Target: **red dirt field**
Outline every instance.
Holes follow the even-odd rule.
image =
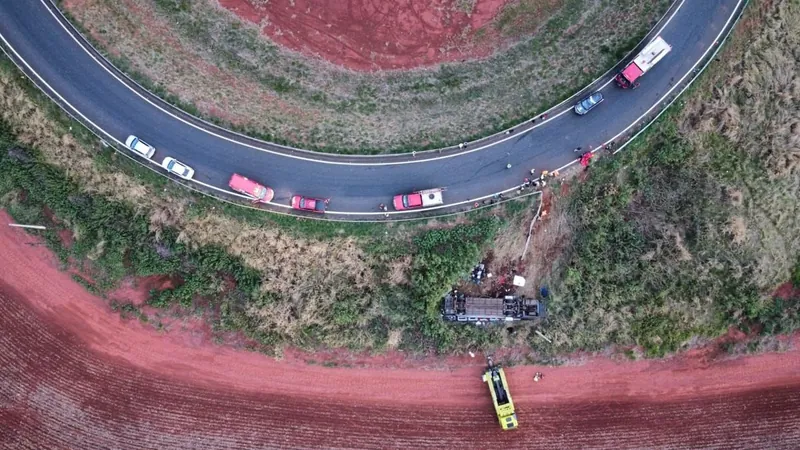
[[[219,0],[220,5],[248,21],[259,25],[262,31],[274,41],[291,49],[322,58],[335,64],[358,70],[403,69],[461,59],[485,56],[496,48],[497,43],[485,38],[493,33],[485,28],[502,9],[507,0],[476,0],[470,15],[459,9],[457,0],[402,0],[398,1],[376,0]],[[475,32],[483,28],[481,44],[476,43]]]
[[[773,297],[777,299],[788,300],[796,300],[800,301],[800,287],[794,286],[792,282],[786,282],[778,287],[773,294]]]
[[[279,362],[262,355],[199,342],[187,342],[181,333],[164,333],[136,320],[124,320],[58,269],[55,258],[25,231],[2,226],[0,230],[0,409],[0,448],[188,448],[489,448],[800,448],[800,350],[714,361],[690,357],[669,360],[620,363],[598,358],[574,367],[512,367],[507,370],[522,429],[503,433],[496,424],[479,365],[467,365],[448,370],[394,369],[345,369],[303,364],[294,358]],[[532,377],[535,371],[545,372],[544,380],[534,384]],[[0,211],[0,223],[10,218]]]

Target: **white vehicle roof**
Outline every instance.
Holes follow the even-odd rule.
[[[162,163],[162,167],[171,172],[177,175],[187,179],[192,178],[194,174],[194,169],[187,165],[171,157],[165,157]],[[173,167],[170,170],[169,165],[170,163],[174,163]]]
[[[169,166],[169,163],[173,163],[172,169],[176,171],[186,169],[188,166],[177,160],[173,159],[167,163]]]
[[[659,35],[643,49],[636,57],[633,62],[641,69],[643,73],[646,72],[656,64],[671,51],[671,46],[664,41]]]
[[[421,195],[422,205],[423,207],[434,206],[443,204],[442,191],[441,189],[430,189],[417,192]]]
[[[139,138],[131,134],[126,140],[126,145],[132,150],[148,158],[149,158],[154,154],[155,150],[153,147],[143,141]]]

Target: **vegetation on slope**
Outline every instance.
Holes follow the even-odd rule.
[[[418,230],[414,224],[380,225],[326,223],[240,210],[185,191],[99,144],[96,138],[66,116],[16,73],[9,60],[1,60],[0,89],[2,134],[0,141],[0,204],[21,222],[48,224],[47,241],[66,264],[82,267],[89,277],[81,281],[98,294],[108,293],[121,283],[156,275],[180,282],[172,288],[150,293],[149,306],[169,309],[168,314],[205,313],[219,330],[243,330],[263,344],[274,347],[286,343],[307,347],[326,346],[378,349],[400,346],[420,350],[442,348],[471,339],[482,339],[476,330],[447,328],[433,312],[437,298],[474,262],[503,221],[490,213],[475,213],[462,226],[439,221],[421,221],[430,231]],[[411,289],[409,280],[413,279],[431,283]],[[126,313],[140,310],[136,305],[118,305]]]
[[[445,64],[418,70],[357,73],[278,47],[259,33],[259,29],[210,1],[81,0],[62,3],[71,18],[118,67],[162,97],[189,111],[266,140],[317,150],[344,153],[372,153],[409,151],[453,145],[498,131],[533,116],[575,92],[613,65],[649,31],[671,2],[667,0],[561,0],[557,1],[521,0],[509,3],[491,26],[491,32],[509,35],[521,41],[484,60]],[[142,24],[147,24],[148,32],[141,33]]]
[[[444,327],[433,309],[439,297],[479,257],[482,247],[500,227],[500,220],[490,216],[469,224],[423,232],[412,239],[389,242],[366,240],[359,243],[369,246],[371,267],[361,267],[362,273],[352,273],[345,260],[336,267],[326,269],[314,255],[314,249],[298,249],[309,257],[302,262],[310,267],[301,280],[283,272],[277,275],[294,280],[287,284],[273,278],[273,272],[255,269],[247,257],[236,256],[206,237],[203,244],[184,238],[186,230],[154,223],[152,216],[128,203],[91,192],[68,177],[64,171],[46,162],[41,154],[20,144],[7,123],[0,121],[0,204],[20,222],[49,225],[43,235],[65,265],[77,266],[91,281],[84,281],[87,287],[100,294],[110,291],[126,278],[158,275],[180,281],[174,288],[151,292],[148,305],[159,308],[178,306],[187,311],[205,310],[218,330],[242,330],[262,344],[272,346],[286,343],[310,347],[323,345],[381,349],[387,346],[390,332],[399,333],[394,339],[416,349],[447,348],[474,333],[470,330]],[[410,259],[410,271],[413,289],[395,279],[393,284],[382,279],[392,270],[391,258]],[[285,266],[281,270],[299,270],[301,262],[279,256],[274,263]],[[232,225],[217,225],[216,231],[229,233]],[[123,312],[138,310],[134,305],[122,305]]]
[[[797,60],[800,8],[788,1],[754,3],[731,43],[681,106],[655,124],[644,137],[620,154],[592,165],[583,181],[571,183],[569,192],[554,190],[555,206],[537,229],[537,237],[559,228],[547,246],[535,238],[532,283],[551,286],[550,317],[542,329],[554,342],[546,346],[523,326],[510,336],[503,327],[484,328],[445,325],[434,314],[440,295],[490,249],[507,260],[518,257],[530,217],[529,208],[510,207],[461,219],[462,224],[433,223],[422,229],[407,225],[344,226],[245,213],[194,196],[104,150],[17,77],[6,60],[0,73],[3,125],[0,130],[0,204],[21,221],[49,224],[45,237],[65,263],[83,262],[92,279],[86,285],[102,293],[131,276],[161,274],[184,282],[150,296],[149,304],[175,313],[205,311],[218,330],[241,329],[271,348],[287,343],[309,347],[334,346],[377,350],[400,347],[416,350],[460,351],[523,343],[536,350],[532,357],[552,356],[578,349],[599,350],[611,344],[641,347],[648,356],[658,356],[690,345],[699,337],[716,337],[732,326],[754,333],[783,333],[800,327],[800,302],[790,297],[773,300],[773,289],[789,280],[800,286],[800,200]],[[135,305],[122,305],[123,312],[139,311]],[[769,66],[782,66],[786,71],[764,71]]]
[[[641,140],[613,158],[593,167],[587,181],[577,185],[570,199],[570,214],[575,238],[563,281],[549,312],[554,316],[550,330],[558,347],[598,349],[610,342],[639,344],[651,355],[662,355],[689,343],[692,336],[718,336],[731,325],[747,331],[786,332],[800,327],[799,302],[775,301],[771,296],[776,287],[789,279],[800,254],[800,128],[800,84],[797,77],[800,28],[800,9],[794,1],[755,2],[717,65],[700,82],[685,106],[663,119]]]

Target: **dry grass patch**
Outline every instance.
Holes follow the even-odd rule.
[[[137,212],[148,218],[150,230],[158,236],[166,229],[180,230],[178,241],[192,248],[219,246],[231,254],[242,258],[245,265],[261,273],[263,295],[274,301],[250,305],[246,312],[250,317],[258,320],[258,329],[281,332],[284,336],[297,337],[304,328],[315,325],[328,332],[335,326],[361,327],[379,312],[372,306],[368,291],[375,278],[372,265],[375,261],[363,251],[358,240],[351,237],[322,240],[301,238],[269,225],[261,226],[213,213],[192,214],[192,198],[183,190],[168,189],[164,192],[112,166],[98,167],[97,153],[102,149],[78,141],[29,97],[12,75],[5,71],[0,74],[0,117],[18,131],[18,142],[39,150],[45,161],[64,170],[87,191],[134,206]],[[403,282],[410,263],[410,257],[396,259],[391,266],[392,282]],[[359,335],[342,335],[330,341],[330,345],[350,345],[357,341],[367,346],[372,341],[365,331]],[[100,241],[87,255],[91,261],[103,255],[105,242]],[[334,311],[337,302],[345,298],[351,300],[348,304],[352,311]],[[331,316],[347,319],[355,317],[352,323],[330,323]],[[81,241],[81,229],[72,229],[75,240]]]
[[[399,151],[451,144],[494,131],[507,123],[528,117],[595,77],[633,45],[668,6],[669,0],[650,0],[641,2],[578,0],[522,0],[507,6],[486,35],[508,32],[520,41],[484,60],[447,64],[419,70],[357,73],[277,47],[260,34],[258,26],[246,23],[211,0],[183,2],[140,0],[65,0],[62,5],[101,47],[116,58],[124,70],[151,81],[188,104],[193,104],[200,114],[237,125],[255,134],[309,148],[341,152]],[[466,9],[473,2],[459,0],[456,6]],[[141,23],[148,23],[148,33],[141,32]]]
[[[767,291],[784,280],[800,251],[800,236],[793,232],[800,228],[800,86],[800,4],[789,0],[754,2],[736,33],[739,40],[725,50],[722,60],[703,83],[711,95],[694,97],[688,102],[680,121],[682,132],[700,152],[700,156],[721,172],[727,195],[735,214],[726,227],[733,241],[757,256],[757,284]],[[746,163],[732,164],[740,150],[747,154]],[[714,135],[722,136],[725,140],[713,139]]]
[[[242,257],[245,263],[264,274],[264,289],[285,294],[300,302],[317,297],[315,291],[324,290],[327,285],[336,285],[335,280],[346,279],[351,289],[363,289],[373,280],[373,274],[368,264],[368,259],[355,239],[345,237],[331,241],[322,241],[298,238],[285,232],[264,227],[254,227],[227,217],[209,215],[181,223],[179,240],[194,245],[219,245],[234,255]]]
[[[80,179],[90,192],[95,192],[116,200],[126,201],[139,207],[149,208],[155,205],[145,185],[131,177],[117,172],[98,171],[93,158],[97,149],[80,144],[69,132],[51,120],[46,112],[33,101],[16,81],[10,72],[0,72],[0,117],[18,131],[18,140],[28,146],[41,149],[47,162],[66,170],[68,174]]]
[[[753,1],[729,45],[720,54],[719,61],[700,79],[684,108],[664,117],[627,150],[609,161],[591,166],[585,181],[574,186],[569,212],[573,247],[562,277],[553,289],[548,330],[556,347],[601,349],[609,342],[641,346],[648,356],[658,356],[690,346],[696,336],[717,336],[734,327],[784,332],[798,327],[796,306],[773,302],[773,290],[789,278],[800,254],[800,179],[796,162],[800,97],[799,83],[800,5],[792,0],[772,1]]]
[[[389,349],[395,349],[399,347],[402,341],[403,334],[403,330],[397,329],[393,329],[389,332],[386,346],[388,350]]]
[[[491,245],[491,252],[493,259],[490,269],[496,271],[506,268],[518,270],[518,274],[526,278],[527,285],[515,291],[519,294],[533,297],[538,295],[538,287],[549,283],[552,279],[553,274],[557,273],[563,263],[563,257],[569,246],[571,231],[567,216],[561,203],[564,199],[562,195],[555,195],[551,189],[547,187],[542,197],[531,203],[522,214],[518,215],[503,228]],[[533,228],[529,245],[525,258],[521,260],[531,223],[534,218],[540,201],[543,202],[540,216]],[[525,339],[517,334],[514,339]]]
[[[569,254],[572,237],[572,229],[565,205],[566,197],[563,193],[556,194],[550,191],[545,198],[542,211],[545,213],[541,220],[534,228],[529,250],[524,267],[523,276],[533,282],[524,288],[523,293],[532,296],[536,295],[537,285],[549,284],[553,279],[554,275],[560,272]]]
[[[389,262],[389,271],[388,282],[394,285],[406,284],[410,281],[408,272],[412,259],[409,255],[394,259]]]
[[[763,160],[773,176],[795,176],[800,170],[800,49],[800,5],[796,2],[784,0],[775,2],[762,1],[754,4],[755,11],[743,25],[741,34],[756,26],[761,29],[745,47],[729,52],[724,62],[726,77],[718,70],[710,98],[695,96],[689,104],[683,119],[686,129],[702,133],[686,133],[699,145],[704,133],[717,132],[749,153]]]
[[[727,226],[726,231],[731,235],[732,241],[735,245],[740,245],[746,241],[748,232],[746,223],[744,217],[735,216],[731,217]]]

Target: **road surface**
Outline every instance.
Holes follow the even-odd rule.
[[[679,89],[707,55],[714,51],[733,23],[745,0],[678,0],[656,30],[672,47],[673,51],[641,79],[641,87],[635,90],[621,90],[609,81],[612,74],[596,83],[607,99],[595,110],[582,118],[568,111],[569,104],[550,113],[548,120],[527,132],[521,127],[509,136],[502,135],[489,140],[485,149],[481,143],[470,144],[467,150],[372,157],[335,156],[290,149],[246,138],[203,123],[138,90],[77,37],[48,0],[0,1],[0,36],[7,51],[35,82],[70,111],[106,134],[109,140],[124,141],[129,134],[136,135],[158,148],[153,159],[157,162],[169,155],[193,167],[197,181],[226,191],[230,174],[238,173],[260,181],[276,189],[275,203],[285,208],[293,194],[331,198],[330,211],[377,214],[377,205],[390,204],[392,195],[420,189],[446,187],[445,203],[452,204],[466,202],[519,185],[531,168],[554,169],[575,160],[574,148],[604,143],[629,128]]]

